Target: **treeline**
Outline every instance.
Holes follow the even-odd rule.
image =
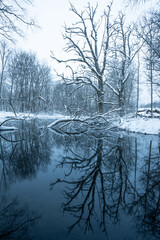
[[[14,111],[15,115],[18,112],[32,112],[34,113],[47,111],[52,108],[52,98],[51,100],[52,92],[52,87],[53,83],[51,73],[51,69],[45,64],[39,62],[35,54],[22,51],[14,52],[10,50],[4,41],[1,45],[1,63],[0,99],[1,103],[0,108],[1,111]]]
[[[13,111],[15,114],[19,112],[26,113],[47,113],[60,112],[68,114],[84,115],[89,114],[95,114],[98,110],[98,100],[93,89],[88,86],[83,86],[79,89],[74,85],[68,85],[63,81],[55,81],[50,67],[46,64],[40,62],[34,53],[21,50],[15,51],[10,48],[4,40],[0,44],[0,61],[1,65],[0,80],[0,111]],[[105,111],[108,111],[112,106],[116,106],[116,98],[110,89],[109,90],[106,85],[104,88],[105,96]],[[133,107],[133,97],[131,97],[131,93],[134,87],[130,85],[130,91],[127,91],[127,84],[126,86],[126,108]],[[109,78],[113,79],[113,72]],[[134,72],[132,76],[134,77]]]

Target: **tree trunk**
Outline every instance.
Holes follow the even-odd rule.
[[[119,95],[119,102],[120,114],[121,118],[124,114],[124,100],[122,92],[120,92]]]
[[[137,83],[137,100],[136,113],[136,117],[137,117],[139,105],[139,87],[140,73],[140,66],[139,53],[138,55],[138,70]]]
[[[98,96],[98,112],[101,114],[105,113],[104,112],[104,94],[102,93],[101,92]]]
[[[150,75],[151,87],[151,118],[153,118],[153,75],[152,62],[151,65]]]
[[[101,76],[98,82],[99,86],[98,99],[98,108],[99,114],[103,114],[104,112],[104,99],[103,84],[103,80],[102,76]]]

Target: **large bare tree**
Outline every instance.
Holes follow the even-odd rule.
[[[65,49],[69,56],[69,58],[64,60],[56,58],[52,51],[52,58],[60,63],[65,63],[67,67],[71,70],[71,74],[68,74],[68,76],[60,75],[67,85],[74,84],[77,89],[82,88],[85,86],[90,86],[95,91],[98,108],[98,113],[103,115],[104,109],[104,92],[105,76],[107,65],[107,56],[109,55],[110,47],[110,40],[114,32],[114,29],[111,24],[110,19],[111,7],[111,3],[107,8],[107,10],[104,10],[103,16],[97,21],[97,6],[93,8],[89,5],[81,12],[77,11],[75,7],[71,4],[71,11],[78,20],[69,27],[65,26],[65,32],[63,36],[65,41],[67,42]],[[75,68],[78,67],[78,70]]]

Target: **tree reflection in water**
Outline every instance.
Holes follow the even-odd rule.
[[[139,180],[141,185],[141,189],[138,190],[140,191],[136,191],[136,196],[130,207],[130,211],[134,215],[135,219],[135,222],[138,227],[140,232],[144,233],[146,237],[147,236],[149,232],[156,238],[154,239],[160,239],[160,176],[160,155],[158,154],[152,153],[153,148],[152,145],[152,141],[150,141],[149,149],[148,158],[145,158],[143,164],[141,171],[140,179]]]
[[[32,239],[31,233],[31,229],[36,225],[41,216],[35,212],[31,212],[26,205],[22,205],[17,199],[11,200],[5,196],[10,185],[19,180],[34,178],[37,173],[39,168],[44,168],[48,165],[49,161],[49,149],[47,143],[46,138],[41,138],[41,130],[35,127],[35,123],[23,122],[19,123],[23,131],[3,133],[0,134],[0,191],[0,239],[5,240],[15,239],[18,240],[26,239],[27,240]]]
[[[20,240],[24,239],[28,240],[32,239],[31,234],[30,236],[31,229],[38,221],[40,218],[40,216],[33,212],[29,212],[26,206],[21,206],[19,202],[15,199],[7,204],[6,198],[4,201],[4,199],[0,201],[0,239],[3,240],[8,240],[13,239]]]
[[[1,189],[7,189],[9,185],[18,180],[28,179],[35,178],[39,169],[45,169],[49,163],[50,159],[49,157],[50,149],[47,143],[47,132],[45,137],[41,137],[42,133],[41,129],[35,126],[36,122],[32,121],[32,125],[29,121],[23,121],[19,123],[20,127],[18,127],[24,131],[11,132],[3,134],[5,135],[0,135],[0,157],[1,167],[0,172],[1,170],[0,185]]]
[[[135,229],[140,233],[146,235],[146,240],[150,233],[156,238],[160,238],[160,187],[159,174],[160,172],[159,155],[152,154],[152,142],[150,142],[148,157],[147,159],[141,159],[142,163],[137,163],[139,160],[137,150],[137,140],[133,141],[126,137],[114,136],[111,134],[109,137],[97,138],[83,136],[67,139],[65,155],[59,165],[61,167],[68,170],[63,179],[58,179],[50,185],[51,190],[56,184],[65,183],[65,188],[64,193],[66,201],[62,205],[64,212],[68,212],[73,216],[75,220],[69,228],[68,234],[77,226],[80,226],[85,232],[89,230],[93,231],[95,222],[98,223],[100,228],[107,234],[108,230],[108,224],[110,221],[115,223],[119,221],[121,214],[130,214],[133,220]],[[145,152],[143,156],[147,156]]]
[[[10,185],[16,182],[21,182],[23,188],[22,180],[35,179],[39,170],[45,170],[52,159],[52,167],[56,166],[57,155],[62,154],[59,166],[65,174],[50,185],[51,189],[58,184],[63,183],[64,195],[65,198],[62,205],[64,212],[72,215],[71,219],[72,223],[69,228],[69,233],[74,229],[79,226],[86,232],[95,230],[96,226],[106,233],[110,237],[110,229],[113,225],[112,223],[121,223],[125,217],[130,220],[130,229],[134,228],[137,234],[142,233],[145,239],[160,239],[160,181],[159,177],[160,171],[160,158],[158,146],[155,146],[155,141],[150,141],[148,145],[143,148],[143,142],[146,144],[148,140],[144,142],[144,137],[124,136],[114,132],[102,132],[98,131],[98,136],[95,134],[90,135],[85,133],[74,137],[69,135],[60,133],[56,135],[46,130],[44,135],[42,130],[36,126],[36,122],[22,122],[21,127],[24,131],[18,131],[14,133],[5,133],[0,139],[0,188],[3,195]],[[33,214],[15,200],[11,202],[3,201],[0,205],[0,239],[31,239],[27,233],[38,219],[37,214]],[[47,192],[45,198],[42,198],[37,208],[39,211],[42,201],[50,210],[53,206],[57,208],[60,199],[47,199],[51,196]],[[50,175],[47,172],[44,178],[38,179],[35,186],[40,186],[37,192],[45,191],[45,185],[41,184],[44,179],[48,183]],[[50,219],[50,224],[56,220],[46,213],[46,219]],[[42,224],[46,226],[42,219],[40,224],[36,229],[40,229]],[[53,235],[60,233],[55,231],[51,231]],[[133,239],[143,239],[136,237],[134,234]],[[61,198],[59,187],[57,192]],[[61,216],[58,216],[60,224],[61,224]],[[54,175],[62,173],[58,171]],[[34,202],[38,204],[36,197]],[[139,142],[141,138],[142,142]]]

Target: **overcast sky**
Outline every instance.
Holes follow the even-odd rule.
[[[61,55],[63,47],[65,46],[65,42],[63,40],[62,35],[64,23],[68,25],[75,21],[74,14],[69,11],[70,5],[68,0],[44,0],[46,1],[38,0],[34,0],[33,6],[28,9],[29,14],[35,18],[37,22],[41,29],[36,29],[33,31],[27,31],[25,39],[18,40],[17,45],[18,48],[22,48],[28,51],[32,51],[37,53],[38,57],[41,59],[45,59],[46,61],[50,61],[50,51],[53,50],[56,54]],[[127,7],[127,1],[119,0],[114,0],[112,10],[112,15],[116,16],[119,10],[126,11]],[[76,8],[80,10],[87,5],[88,1],[84,0],[70,0]],[[98,9],[101,14],[104,9],[110,1],[106,0],[98,0]],[[144,5],[142,11],[142,7],[138,6],[139,7],[131,7],[129,16],[133,18],[137,15],[138,10],[141,8],[141,12],[145,10]],[[91,5],[96,6],[97,0],[90,0]],[[151,6],[153,1],[149,1],[149,6]]]

